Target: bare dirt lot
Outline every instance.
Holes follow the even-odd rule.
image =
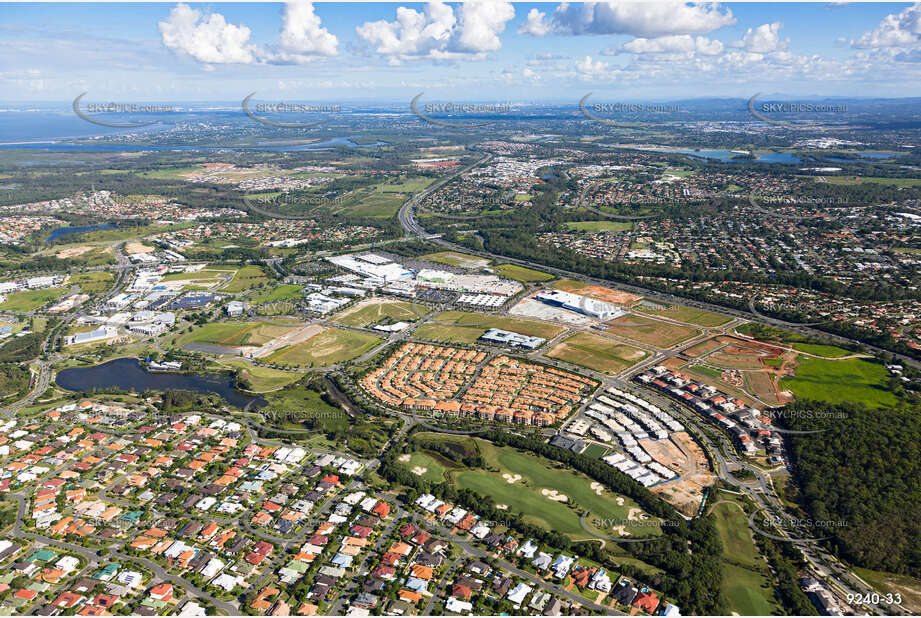
[[[687,516],[695,516],[702,500],[704,488],[714,483],[716,479],[702,450],[686,432],[678,432],[671,435],[670,440],[641,440],[641,445],[655,460],[679,473],[680,477],[676,480],[655,486],[650,489]]]
[[[577,284],[570,286],[565,281],[561,281],[555,287],[565,291],[576,293],[607,302],[626,307],[631,305],[642,298],[641,296],[600,286],[591,285],[585,286]]]
[[[125,253],[130,254],[149,253],[155,251],[154,247],[146,245],[140,242],[134,241],[126,243],[125,249]]]
[[[93,251],[95,247],[91,245],[81,245],[83,246],[69,247],[61,250],[55,255],[59,259],[65,259],[77,257],[86,253]]]

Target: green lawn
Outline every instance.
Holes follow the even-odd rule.
[[[407,461],[399,461],[413,472],[418,474],[424,479],[434,483],[439,483],[445,481],[445,474],[449,466],[439,455],[425,451],[417,451],[412,453]]]
[[[288,332],[297,325],[293,324],[287,325],[277,325],[264,322],[212,322],[196,328],[178,338],[175,344],[181,346],[190,343],[200,343],[226,346],[261,345]]]
[[[332,318],[336,322],[349,326],[362,327],[376,324],[385,320],[413,322],[430,311],[426,306],[420,304],[383,298],[364,305],[357,309],[353,307],[345,310]]]
[[[441,252],[426,254],[419,257],[422,259],[426,259],[431,261],[465,268],[474,269],[480,268],[488,266],[491,262],[490,260],[471,255],[450,251]]]
[[[426,323],[415,330],[413,334],[417,337],[430,340],[458,343],[473,343],[490,328],[498,328],[515,332],[529,336],[535,336],[549,339],[564,331],[563,327],[543,322],[500,316],[496,315],[457,311],[446,311],[434,316],[433,320],[440,322],[445,322],[449,324]]]
[[[715,505],[712,510],[714,522],[723,547],[722,589],[730,611],[745,616],[770,615],[777,613],[779,608],[773,598],[770,579],[767,575],[767,564],[760,555],[747,522],[747,515],[733,501]],[[722,495],[714,500],[723,500]]]
[[[797,350],[818,356],[833,358],[845,357],[854,354],[854,352],[832,345],[814,344],[798,343],[794,343],[792,347]]]
[[[590,221],[566,222],[565,225],[568,229],[572,230],[593,232],[628,231],[633,230],[633,223],[628,221],[621,221],[604,220],[600,221]]]
[[[0,309],[9,311],[28,312],[32,311],[60,297],[68,289],[62,287],[58,288],[50,288],[17,292],[7,295],[6,300],[0,304]]]
[[[576,538],[585,538],[590,536],[581,526],[579,519],[582,512],[589,511],[591,519],[622,523],[630,533],[636,536],[660,535],[660,529],[648,520],[634,524],[628,517],[632,509],[639,508],[633,501],[605,490],[599,496],[591,486],[592,481],[586,477],[568,470],[555,468],[553,463],[508,447],[498,447],[479,438],[476,442],[488,467],[499,472],[476,469],[449,473],[459,487],[472,489],[490,497],[498,504],[506,504],[510,511],[522,511],[526,520]],[[553,500],[541,490],[555,491],[567,497],[565,502]],[[514,482],[510,482],[507,474]]]
[[[596,335],[580,332],[565,339],[556,345],[546,355],[553,358],[585,367],[610,375],[614,375],[643,360],[647,357],[648,353],[640,349]]]
[[[238,270],[231,281],[221,289],[222,291],[229,292],[238,292],[250,289],[264,283],[268,282],[269,280],[262,268],[258,266],[249,265]]]
[[[83,273],[71,275],[66,283],[79,286],[82,292],[88,294],[96,294],[107,290],[111,285],[114,280],[114,273],[107,271],[94,271],[96,272]]]
[[[643,312],[689,324],[705,327],[714,327],[723,325],[731,321],[731,317],[694,308],[680,305],[671,305],[663,310],[653,310],[639,305],[637,310]]]
[[[302,286],[291,284],[285,284],[276,287],[256,292],[249,300],[252,304],[258,304],[282,300],[296,300],[303,297]]]
[[[332,328],[316,335],[299,344],[281,349],[269,356],[266,360],[271,363],[309,367],[331,365],[347,361],[362,355],[380,343],[383,339],[369,334]]]
[[[244,360],[234,358],[218,361],[219,365],[236,369],[240,378],[246,380],[250,385],[250,391],[262,393],[277,390],[301,378],[302,374],[284,371],[271,368],[255,366]]]
[[[861,359],[855,359],[839,361],[818,359],[801,355],[797,359],[798,364],[794,376],[781,379],[780,384],[781,389],[789,389],[797,398],[818,400],[836,404],[848,402],[863,403],[869,407],[874,408],[893,406],[897,403],[897,398],[888,388],[889,374],[883,365]]]
[[[511,264],[504,264],[493,267],[493,271],[498,275],[524,283],[533,282],[542,282],[552,280],[555,276],[543,272]]]

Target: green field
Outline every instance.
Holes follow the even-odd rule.
[[[369,334],[332,328],[316,335],[299,344],[282,349],[269,356],[266,360],[271,363],[309,367],[330,365],[348,361],[361,355],[375,347],[382,339]]]
[[[471,255],[450,251],[444,251],[442,252],[432,253],[423,255],[419,258],[441,263],[471,269],[476,269],[489,266],[490,260]]]
[[[782,378],[779,385],[782,390],[790,389],[798,399],[809,399],[838,404],[847,402],[862,403],[872,408],[878,408],[897,405],[897,397],[888,389],[889,374],[883,365],[861,359],[841,360],[824,360],[800,355],[797,359],[798,364],[793,377]]]
[[[0,309],[9,311],[28,312],[33,311],[55,299],[59,298],[68,289],[64,288],[45,288],[47,289],[30,290],[12,293],[8,294],[5,301],[0,304]]]
[[[577,333],[560,342],[551,350],[546,355],[550,357],[592,369],[608,375],[614,375],[643,360],[647,357],[648,353],[638,348],[617,342],[597,335],[586,333]]]
[[[832,358],[839,358],[852,355],[854,352],[832,345],[798,343],[794,343],[792,347],[796,350],[817,356]]]
[[[95,272],[75,274],[70,276],[66,283],[79,286],[82,292],[88,294],[96,294],[107,290],[111,285],[114,280],[114,274],[107,271],[95,271]]]
[[[565,225],[568,229],[572,230],[592,232],[615,232],[628,231],[632,230],[634,226],[632,222],[626,221],[621,221],[604,220],[600,221],[590,221],[566,222]]]
[[[163,277],[163,281],[181,281],[188,282],[183,289],[209,289],[223,282],[227,278],[235,275],[236,269],[231,267],[207,267],[200,270],[191,272],[169,273]]]
[[[635,314],[628,314],[606,323],[608,332],[620,337],[659,348],[668,348],[692,338],[701,332],[692,328]]]
[[[678,305],[671,305],[663,310],[655,310],[646,308],[638,305],[637,310],[646,313],[701,327],[717,327],[732,321],[731,317],[722,315],[699,309]]]
[[[752,538],[752,533],[748,525],[747,516],[740,508],[736,501],[728,501],[717,504],[712,509],[713,519],[722,544],[724,561],[722,567],[723,576],[722,587],[730,611],[744,616],[776,614],[780,609],[771,592],[771,580],[767,574],[767,564],[761,556]],[[717,500],[722,501],[721,495]]]
[[[511,264],[504,264],[493,267],[493,271],[498,275],[524,283],[535,282],[542,282],[552,280],[555,276],[543,272]]]
[[[292,330],[296,325],[277,325],[264,322],[212,322],[196,328],[191,332],[180,336],[176,341],[176,345],[182,346],[191,343],[199,343],[226,346],[261,345]]]
[[[585,538],[590,535],[581,526],[579,519],[582,512],[589,512],[591,519],[623,522],[628,534],[635,536],[647,536],[661,534],[660,529],[649,521],[634,523],[629,517],[631,510],[639,507],[631,500],[603,490],[600,496],[591,486],[592,481],[585,476],[557,467],[553,463],[508,447],[498,447],[486,441],[477,439],[476,444],[490,471],[478,469],[466,469],[449,473],[460,488],[468,488],[490,497],[498,504],[506,504],[509,510],[522,512],[526,520],[576,538]],[[555,501],[541,490],[554,491],[567,497],[565,502]]]
[[[450,464],[437,454],[425,451],[415,451],[410,455],[408,460],[398,459],[411,471],[418,474],[424,479],[434,483],[439,483],[445,480],[445,474],[449,467],[454,468]]]
[[[498,328],[515,332],[529,336],[534,336],[550,339],[563,332],[564,328],[556,325],[537,321],[513,318],[489,314],[455,311],[446,311],[436,315],[433,319],[443,324],[427,322],[415,330],[413,334],[418,338],[439,341],[457,343],[473,343],[490,328]]]
[[[249,300],[252,304],[258,304],[283,300],[296,300],[303,297],[302,286],[291,284],[285,284],[266,290],[261,290],[255,293]]]
[[[284,371],[266,367],[255,366],[242,359],[231,358],[219,361],[217,365],[237,369],[239,377],[249,383],[251,392],[263,393],[276,390],[288,385],[301,378],[302,374]]]
[[[872,184],[891,185],[901,187],[914,187],[921,186],[921,179],[911,178],[864,177],[848,176],[825,176],[825,182],[838,185],[850,185],[867,183]]]
[[[262,268],[258,266],[245,266],[237,271],[232,280],[222,288],[222,291],[229,292],[239,292],[253,288],[269,281],[269,280]]]
[[[430,311],[426,306],[419,304],[382,298],[368,303],[362,302],[357,309],[352,307],[341,312],[332,318],[333,321],[349,326],[362,327],[377,324],[385,320],[390,321],[406,321],[411,322],[419,319]]]

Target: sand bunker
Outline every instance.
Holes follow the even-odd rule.
[[[630,521],[636,521],[640,520],[640,514],[642,514],[642,510],[639,508],[631,507],[629,510],[627,519]]]
[[[409,462],[411,458],[411,454],[401,454],[397,459],[398,462],[403,463]]]
[[[595,491],[595,493],[599,496],[601,496],[603,492],[604,488],[603,487],[600,483],[596,482],[592,482],[590,486],[591,490]]]
[[[508,509],[508,505],[506,504],[496,504],[495,507],[496,509],[501,510],[506,510]]]
[[[413,473],[420,476],[426,473],[428,468],[419,466],[415,466],[411,469]]]
[[[568,502],[568,497],[564,494],[559,493],[557,490],[541,489],[541,494],[551,500],[558,502]]]
[[[618,506],[623,506],[625,502],[623,497],[619,496],[616,498],[616,502]]]
[[[522,477],[517,474],[513,475],[506,473],[501,476],[510,484],[513,484],[519,481]]]
[[[620,537],[629,537],[630,533],[623,524],[612,528],[613,533]]]

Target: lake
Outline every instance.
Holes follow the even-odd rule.
[[[260,408],[268,403],[262,398],[250,396],[237,390],[233,384],[233,379],[230,375],[216,374],[187,374],[147,371],[137,358],[119,358],[93,367],[64,369],[58,373],[55,383],[63,389],[84,392],[96,389],[116,389],[141,393],[147,390],[160,391],[179,390],[218,395],[230,404],[239,408],[243,408],[252,403],[252,408]]]
[[[756,159],[733,159],[733,157],[739,156],[741,153],[735,153],[728,150],[712,149],[702,149],[698,150],[688,149],[664,148],[649,149],[654,152],[665,152],[683,154],[702,158],[715,159],[724,162],[737,163],[735,162],[748,163],[754,162],[773,163],[803,163],[798,157],[789,153],[755,153]]]
[[[77,227],[62,227],[54,229],[51,233],[45,240],[45,242],[51,242],[69,234],[80,233],[98,229],[117,229],[116,226],[109,224],[96,224],[96,225]]]

